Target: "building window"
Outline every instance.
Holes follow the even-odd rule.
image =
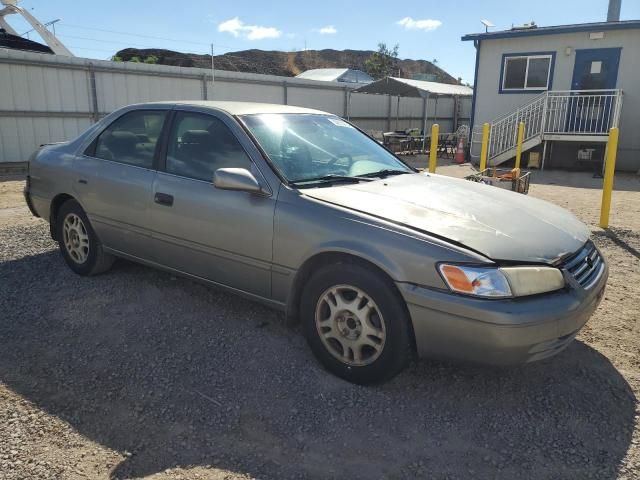
[[[503,59],[500,92],[519,91],[542,91],[550,88],[551,76],[553,65],[554,55],[551,53],[547,54],[523,55],[505,55]]]

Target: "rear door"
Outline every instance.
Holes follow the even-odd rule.
[[[601,48],[597,49],[578,49],[575,53],[575,60],[572,84],[572,90],[580,91],[571,98],[568,110],[567,131],[579,133],[600,133],[607,132],[613,119],[615,95],[610,90],[616,89],[621,49],[619,48]]]
[[[168,111],[166,107],[128,111],[111,123],[74,162],[76,194],[100,239],[108,248],[151,261],[150,211],[153,183],[156,174],[155,163],[159,142]]]
[[[262,183],[266,181],[239,141],[244,131],[225,115],[176,109],[168,132],[166,150],[153,186],[152,221],[155,254],[160,264],[269,299],[271,292],[271,276],[273,221],[276,197],[253,195],[245,192],[220,190],[213,186],[213,174],[219,168],[244,168],[250,170]]]

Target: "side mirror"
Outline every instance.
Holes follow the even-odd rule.
[[[241,168],[221,168],[216,170],[214,174],[213,183],[216,188],[224,190],[241,191],[254,194],[262,194],[266,193],[255,177],[249,170]]]

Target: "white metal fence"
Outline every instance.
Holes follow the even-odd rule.
[[[130,63],[122,63],[56,56],[0,49],[0,162],[24,162],[33,150],[43,143],[68,140],[75,137],[91,124],[112,111],[127,104],[165,100],[223,100],[254,101],[302,106],[319,109],[348,118],[365,131],[422,128],[425,114],[428,127],[437,122],[443,132],[454,131],[457,125],[469,123],[471,98],[433,97],[427,102],[421,99],[352,93],[353,86],[331,82],[321,82],[291,78],[238,72],[216,71],[213,79],[211,70]]]

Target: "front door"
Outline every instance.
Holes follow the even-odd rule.
[[[572,87],[573,90],[607,90],[616,88],[621,48],[601,48],[599,49],[580,49],[576,50]]]
[[[260,173],[222,117],[193,111],[176,111],[168,134],[165,165],[158,170],[153,187],[154,198],[151,215],[155,253],[159,263],[177,270],[267,298],[271,296],[271,276],[273,221],[276,201],[274,197],[253,195],[245,192],[221,190],[214,187],[212,182],[215,170],[219,168],[245,168],[261,179]]]
[[[598,49],[576,49],[572,86],[572,90],[579,90],[571,99],[568,110],[567,127],[567,132],[586,133],[606,133],[610,127],[613,119],[615,103],[615,94],[610,91],[616,88],[621,48],[602,48]]]

